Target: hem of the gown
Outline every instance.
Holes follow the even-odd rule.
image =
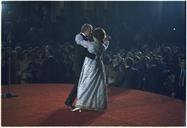
[[[75,107],[87,110],[99,111],[103,111],[107,108],[106,107],[102,108],[91,108],[87,106],[79,105],[75,105]]]

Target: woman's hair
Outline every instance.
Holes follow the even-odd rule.
[[[106,34],[105,30],[99,27],[97,28],[95,28],[93,32],[93,37],[94,37],[99,41],[103,41],[106,36]]]

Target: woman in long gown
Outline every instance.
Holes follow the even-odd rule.
[[[102,58],[104,52],[107,48],[109,44],[109,40],[105,40],[106,38],[106,34],[103,28],[96,28],[93,32],[93,37],[94,41],[92,42],[87,41],[83,40],[78,36],[77,35],[75,40],[86,48],[87,48],[89,52],[95,54],[96,58],[95,59],[85,58],[81,73],[79,80],[78,89],[77,95],[76,108],[71,111],[77,111],[78,109],[80,113],[82,108],[83,109],[101,111],[107,108],[107,92],[106,79],[105,70]]]

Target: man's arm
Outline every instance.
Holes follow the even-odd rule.
[[[77,34],[75,38],[75,42],[79,45],[83,46],[84,48],[88,48],[89,47],[91,42],[89,41],[84,40],[82,36],[79,34]]]

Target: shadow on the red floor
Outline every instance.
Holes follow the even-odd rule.
[[[89,124],[93,122],[96,118],[100,117],[100,116],[105,113],[104,112],[88,111],[84,110],[86,111],[78,112],[70,112],[69,110],[65,109],[60,109],[56,111],[44,120],[41,124],[41,126],[89,126]]]

